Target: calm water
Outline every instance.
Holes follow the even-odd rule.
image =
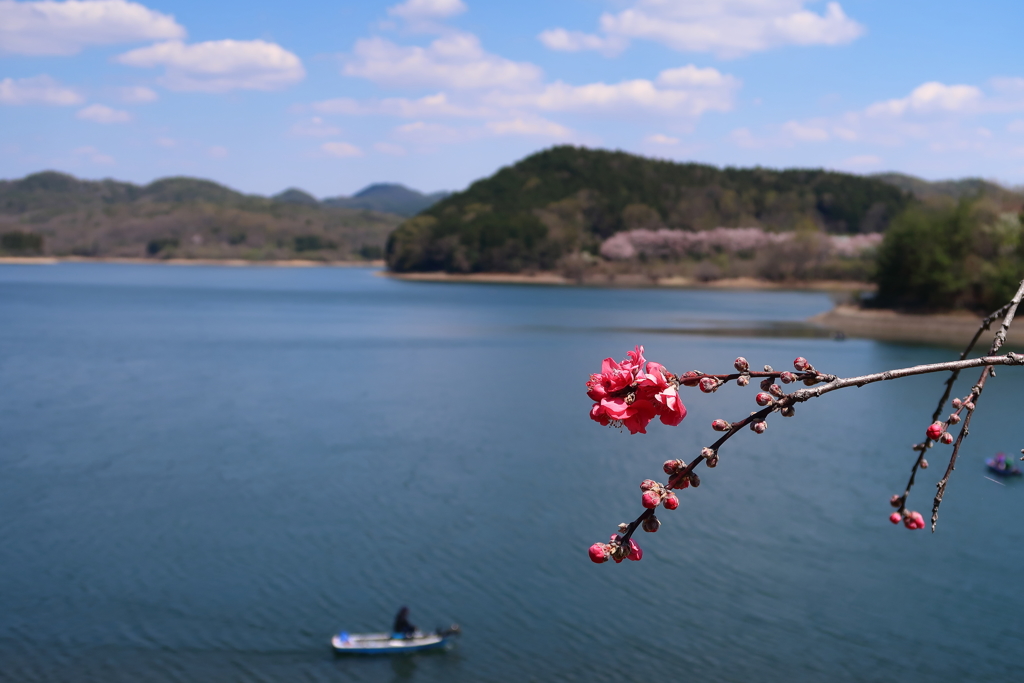
[[[642,534],[643,562],[594,566],[585,549],[640,511],[638,481],[657,474],[666,456],[690,458],[712,438],[709,421],[752,411],[755,388],[725,388],[713,396],[685,393],[691,414],[678,429],[654,424],[649,435],[632,436],[591,423],[582,383],[606,355],[620,358],[636,342],[672,369],[726,370],[737,354],[781,368],[802,353],[820,369],[849,375],[950,357],[943,349],[769,335],[830,306],[817,294],[574,289],[420,284],[388,281],[367,270],[223,268],[66,264],[47,267],[0,266],[0,680],[77,682],[220,681],[607,681],[672,679],[702,681],[991,681],[1020,679],[1024,487],[986,480],[982,458],[1023,447],[1019,406],[1024,375],[1007,368],[986,388],[962,464],[950,485],[937,535],[890,526],[888,497],[902,487],[912,456],[908,446],[922,435],[940,387],[936,376],[842,392],[799,408],[796,419],[773,418],[766,435],[739,434],[699,490],[687,490],[657,535]],[[402,603],[421,627],[459,621],[465,634],[452,652],[386,660],[333,658],[327,642],[332,631],[382,630]],[[683,335],[673,330],[734,325],[765,322],[761,337]],[[947,450],[936,448],[913,506],[926,511]]]

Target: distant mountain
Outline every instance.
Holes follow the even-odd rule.
[[[428,208],[448,196],[450,192],[438,192],[430,194],[424,194],[399,184],[379,183],[368,186],[351,197],[338,197],[323,199],[323,205],[360,209],[365,209],[390,213],[406,216],[413,216]]]
[[[879,179],[815,169],[719,168],[707,165],[650,159],[624,153],[560,145],[533,155],[472,184],[467,190],[451,195],[405,222],[389,238],[386,259],[394,271],[446,270],[456,272],[548,270],[556,267],[562,257],[583,252],[597,254],[602,241],[617,232],[642,228],[653,229],[703,230],[716,227],[760,227],[774,232],[812,226],[838,235],[884,231],[891,219],[913,201],[912,195]]]
[[[994,200],[1008,208],[1019,207],[1024,200],[1024,196],[1021,192],[1008,189],[996,183],[979,178],[968,178],[957,180],[929,181],[899,173],[889,172],[873,174],[872,177],[911,193],[918,198],[926,201],[943,197],[958,200],[965,197],[971,198],[986,197]]]
[[[244,194],[207,180],[179,177],[161,179],[144,186],[112,180],[88,181],[50,170],[11,181],[0,181],[0,252],[20,254],[35,253],[108,257],[192,258],[267,260],[298,258],[322,260],[380,259],[388,233],[402,220],[398,215],[368,210],[323,205],[302,190],[290,189],[273,198]]]

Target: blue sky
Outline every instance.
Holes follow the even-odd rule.
[[[582,0],[495,2],[468,0],[395,0],[391,2],[221,2],[94,0],[27,2],[0,0],[0,178],[13,178],[51,168],[88,178],[110,177],[142,183],[173,174],[206,177],[243,191],[270,194],[295,186],[321,197],[351,193],[374,181],[400,182],[421,190],[459,189],[532,152],[557,144],[570,143],[715,165],[824,167],[863,173],[896,170],[932,179],[981,175],[1011,185],[1024,184],[1024,62],[1020,34],[1024,2],[880,0]]]

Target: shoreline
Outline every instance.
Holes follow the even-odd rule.
[[[886,309],[863,309],[849,305],[838,305],[831,310],[809,318],[807,322],[834,332],[840,332],[850,337],[905,343],[928,344],[964,348],[977,330],[982,317],[966,312],[927,314],[908,314]],[[1017,348],[1024,347],[1024,329],[1011,327],[1005,345]],[[987,350],[1001,321],[997,321],[980,337],[977,348],[983,352]]]
[[[143,265],[200,266],[303,268],[316,267],[352,267],[383,268],[385,264],[383,260],[363,261],[323,261],[299,259],[291,259],[260,261],[242,259],[157,259],[126,257],[79,257],[75,256],[59,257],[22,257],[0,256],[0,265],[55,265],[61,263],[109,263]]]

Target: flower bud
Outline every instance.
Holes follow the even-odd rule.
[[[661,524],[659,519],[654,515],[652,515],[644,520],[643,520],[641,528],[646,532],[653,533],[658,531]]]
[[[764,372],[774,372],[773,368],[769,365],[764,365],[763,368]]]
[[[715,450],[709,447],[703,447],[701,453],[702,456],[706,458],[711,458],[716,456],[717,454]]]
[[[787,417],[791,417],[795,415],[795,408],[792,406],[787,406],[782,408],[780,412],[782,416]]]
[[[800,371],[805,371],[810,369],[811,367],[810,363],[805,358],[801,357],[797,357],[793,362],[795,370]]]
[[[730,424],[725,420],[721,419],[717,419],[712,422],[712,428],[716,431],[725,432],[730,430]]]
[[[773,402],[773,398],[770,394],[763,392],[756,394],[755,400],[759,406],[767,406]]]
[[[778,398],[784,396],[784,392],[781,387],[777,384],[772,384],[769,388],[768,392],[773,396]]]
[[[943,423],[936,421],[929,426],[926,431],[926,435],[929,439],[933,440],[937,440],[944,431],[944,427]]]
[[[796,378],[793,374],[787,371],[781,373],[779,378],[782,383],[787,384],[794,382]]]
[[[698,371],[689,371],[682,374],[679,378],[681,384],[690,387],[697,386],[701,375]]]
[[[959,409],[962,405],[962,401],[958,398],[954,398],[951,403],[953,408],[955,409]]]
[[[894,524],[898,524],[901,520],[901,516],[898,512],[894,512],[890,515],[889,520]]]
[[[975,408],[975,404],[971,401],[967,401],[963,403],[963,405],[968,411],[973,411]]]
[[[719,461],[719,456],[716,454],[711,457],[707,458],[706,463],[707,467],[712,468],[716,468]]]
[[[663,466],[663,471],[670,476],[683,468],[687,465],[684,461],[676,459],[677,460],[666,460]]]
[[[812,386],[816,384],[819,380],[815,377],[808,377],[803,380],[803,384],[806,386]]]
[[[773,382],[772,378],[764,378],[759,385],[762,391],[768,391]]]
[[[734,362],[734,366],[737,371],[742,373],[749,370],[749,364],[747,360],[742,357],[738,357]]]
[[[942,443],[947,445],[953,443],[954,439],[953,435],[947,431],[942,433],[939,439]]]
[[[742,387],[748,385],[750,381],[750,376],[745,374],[736,379],[737,385]]]
[[[710,377],[703,377],[699,382],[699,387],[702,392],[707,393],[711,393],[717,390],[719,383],[717,379]]]
[[[666,509],[671,510],[677,509],[679,504],[679,500],[676,494],[670,491],[666,495],[664,498],[663,503]]]
[[[651,509],[655,508],[661,503],[661,495],[659,492],[652,490],[647,490],[642,497],[642,504],[644,508]]]
[[[923,517],[919,512],[914,511],[904,516],[904,525],[909,529],[923,529],[925,525]]]
[[[758,434],[763,434],[766,430],[768,424],[764,421],[756,421],[752,422],[750,428]]]
[[[626,556],[628,560],[639,561],[643,558],[643,551],[634,540],[630,539]]]
[[[951,413],[947,421],[951,424],[958,424],[961,420],[960,414],[955,413]]]
[[[922,469],[927,469],[929,465],[929,464],[927,460],[922,458],[920,462],[919,467]]]
[[[629,525],[630,524],[624,523],[620,523],[618,526],[618,533],[620,534],[624,534],[628,531]]]
[[[690,484],[695,488],[700,486],[701,480],[697,474],[691,472],[689,476]]]
[[[655,480],[647,479],[641,482],[640,487],[641,491],[648,491],[654,489],[659,485]]]
[[[902,498],[899,494],[894,494],[890,500],[890,505],[895,508],[899,508],[902,502]]]
[[[606,544],[596,543],[589,547],[589,556],[592,562],[597,563],[603,563],[608,561],[609,557],[608,548]]]

